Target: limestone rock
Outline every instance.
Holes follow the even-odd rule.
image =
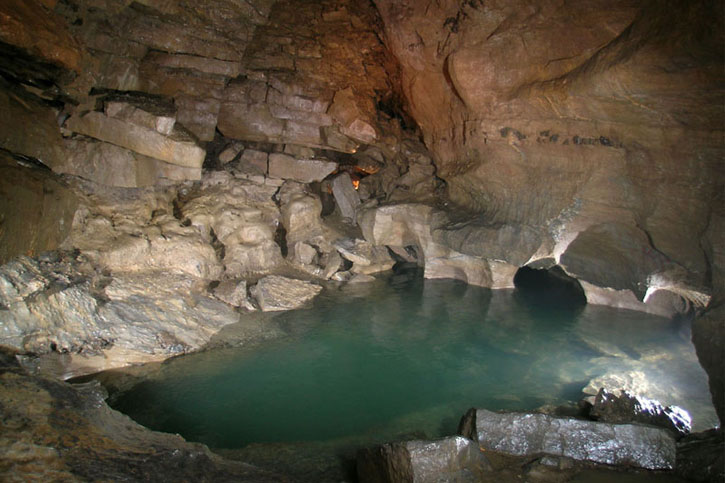
[[[419,440],[385,444],[377,447],[360,450],[357,456],[357,473],[360,481],[430,483],[444,481],[469,482],[482,481],[483,475],[492,469],[486,457],[472,441],[459,436],[453,436],[444,439],[429,441]]]
[[[267,175],[268,169],[268,153],[252,149],[245,149],[239,161],[240,168],[246,172],[253,172]]]
[[[61,17],[52,12],[52,8],[45,8],[36,0],[25,1],[17,0],[10,0],[0,5],[0,40],[4,43],[18,48],[47,62],[75,72],[80,72],[83,54],[82,47],[69,31],[68,27]]]
[[[360,204],[360,198],[353,186],[352,181],[348,173],[342,173],[333,179],[331,184],[333,194],[335,198],[337,205],[340,209],[343,218],[353,221],[355,221],[357,208]]]
[[[200,168],[205,157],[205,151],[188,135],[177,129],[169,136],[160,133],[123,120],[107,117],[102,113],[93,111],[85,114],[73,116],[66,121],[67,128],[75,132],[127,148],[138,153],[174,164],[192,168]]]
[[[0,145],[3,149],[37,159],[42,163],[52,169],[57,166],[62,164],[66,156],[66,151],[56,118],[57,113],[41,104],[39,99],[14,91],[0,89]]]
[[[334,241],[334,245],[343,258],[353,262],[352,272],[359,273],[367,275],[392,269],[395,262],[390,256],[386,248],[381,246],[375,246],[365,240],[345,238]]]
[[[225,148],[218,156],[219,162],[222,164],[226,164],[234,160],[244,148],[243,144],[237,143],[233,143]]]
[[[308,282],[275,275],[271,275],[261,279],[250,291],[263,311],[276,311],[291,310],[302,306],[319,294],[322,288],[318,285]]]
[[[281,188],[279,194],[282,218],[282,223],[286,231],[286,239],[288,247],[293,249],[299,241],[306,241],[322,235],[324,231],[321,216],[322,206],[319,197],[309,192],[305,186],[298,183],[287,181]]]
[[[249,299],[247,293],[247,282],[244,280],[231,279],[220,282],[218,286],[213,289],[214,296],[226,303],[235,307],[242,307],[248,310],[255,310]]]
[[[143,108],[138,106],[137,103],[130,103],[123,100],[105,100],[104,107],[104,113],[110,118],[118,119],[138,126],[153,130],[164,135],[171,135],[176,122],[176,113],[168,109],[159,108],[160,106],[152,104],[148,102],[143,104]]]
[[[278,265],[282,260],[279,246],[273,240],[280,213],[271,198],[276,188],[260,185],[248,181],[237,179],[226,172],[217,172],[208,176],[197,191],[192,194],[182,208],[183,215],[207,243],[219,243],[224,246],[223,260],[226,276],[230,278],[240,277],[249,273],[266,271]]]
[[[687,435],[691,428],[691,418],[687,412],[676,406],[663,407],[659,402],[623,391],[618,394],[609,392],[602,387],[596,397],[590,415],[599,421],[610,423],[639,423],[662,427],[669,430],[678,438]]]
[[[358,105],[354,94],[352,88],[347,88],[336,93],[331,106],[328,112],[335,120],[341,124],[341,129],[342,133],[356,140],[369,144],[373,143],[377,137],[377,133],[371,122],[366,119]]]
[[[322,159],[297,159],[287,155],[279,153],[273,153],[269,155],[269,164],[268,170],[269,176],[288,180],[292,180],[304,183],[310,183],[322,180],[337,169],[337,163]]]
[[[98,279],[79,271],[76,261],[69,263],[62,260],[46,262],[25,258],[0,267],[0,299],[6,308],[0,314],[3,329],[2,344],[43,355],[50,352],[68,353],[70,359],[63,370],[66,377],[165,358],[200,348],[222,327],[238,321],[238,315],[227,305],[203,295],[204,282],[187,275],[158,271],[127,273],[112,278]]]
[[[224,460],[210,451],[203,445],[184,441],[180,436],[152,431],[136,423],[126,416],[108,407],[104,400],[106,392],[97,383],[69,384],[57,380],[29,375],[19,367],[12,354],[2,353],[0,365],[0,397],[3,401],[3,416],[7,423],[0,438],[0,457],[5,471],[19,481],[136,480],[158,480],[161,474],[165,480],[197,480],[206,478],[218,480],[260,482],[289,481],[285,478],[242,463]]]
[[[627,424],[612,424],[565,418],[557,418],[543,414],[511,413],[497,413],[480,409],[472,409],[464,416],[460,426],[460,433],[477,441],[482,448],[516,455],[545,454],[612,465],[631,465],[649,469],[673,469],[675,465],[676,450],[674,438],[666,429]]]
[[[59,173],[76,175],[103,185],[121,187],[142,187],[189,180],[201,180],[201,167],[185,167],[169,163],[140,154],[116,145],[83,137],[65,140],[67,155],[53,170]]]
[[[32,255],[57,249],[70,233],[73,219],[79,200],[69,187],[54,175],[46,170],[19,166],[15,161],[4,154],[0,154],[0,218],[2,225],[0,232],[0,264],[9,261],[12,257],[20,255]]]

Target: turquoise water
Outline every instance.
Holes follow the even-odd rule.
[[[697,363],[689,338],[689,324],[629,311],[590,306],[563,308],[557,298],[532,298],[517,290],[492,291],[449,280],[423,280],[419,271],[412,270],[363,285],[329,286],[310,309],[276,314],[252,315],[228,331],[230,342],[250,323],[263,324],[283,336],[251,347],[222,348],[182,357],[166,362],[139,384],[110,398],[111,405],[152,429],[181,434],[188,440],[203,442],[214,448],[241,448],[250,443],[343,441],[353,439],[360,444],[412,436],[429,438],[455,433],[459,419],[469,407],[520,410],[579,401],[582,389],[593,377],[622,377],[669,404],[681,404],[693,414],[696,425],[708,427],[716,420],[707,393],[706,376]]]

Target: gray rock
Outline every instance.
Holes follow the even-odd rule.
[[[356,273],[370,274],[385,271],[391,269],[395,262],[390,256],[387,250],[384,246],[375,246],[365,240],[348,238],[337,239],[333,244],[343,257],[353,263],[353,267],[352,271]]]
[[[222,281],[217,287],[214,288],[213,293],[216,298],[236,307],[242,307],[250,310],[254,310],[254,307],[249,300],[247,294],[247,282],[244,280],[236,280],[235,279]]]
[[[328,160],[320,159],[297,159],[291,156],[279,153],[274,153],[269,155],[269,161],[268,170],[269,176],[288,180],[292,180],[304,183],[310,183],[322,180],[337,169],[337,163]]]
[[[271,275],[261,279],[250,291],[263,311],[279,311],[290,310],[301,307],[307,302],[315,297],[322,289],[322,287],[310,282],[275,275]]]
[[[343,218],[350,220],[354,222],[356,218],[356,211],[361,202],[357,191],[354,189],[350,175],[344,171],[332,180],[332,191]]]
[[[474,442],[461,437],[453,436],[447,438],[431,441],[420,440],[385,444],[377,447],[361,450],[357,453],[357,470],[359,480],[365,482],[412,482],[417,483],[452,482],[479,482],[487,471],[491,471],[490,463]]]
[[[306,265],[312,265],[315,261],[317,257],[317,252],[315,248],[309,244],[304,242],[297,242],[294,246],[294,257],[295,261],[301,264]]]
[[[687,435],[691,429],[691,418],[686,411],[676,406],[662,406],[659,402],[624,391],[618,391],[619,394],[613,393],[601,388],[596,397],[589,415],[600,421],[610,423],[642,423],[662,427],[671,431],[677,438]]]
[[[245,171],[254,172],[262,174],[266,174],[268,169],[268,153],[252,149],[245,149],[239,161],[240,168]]]
[[[565,418],[558,418],[543,414],[511,413],[496,413],[481,409],[471,409],[462,419],[458,432],[476,441],[482,448],[517,455],[545,454],[612,465],[630,465],[650,469],[674,469],[676,454],[675,440],[667,430],[652,427],[628,424],[613,424]]]

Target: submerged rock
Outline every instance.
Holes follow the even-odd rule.
[[[360,481],[386,483],[403,482],[430,483],[446,481],[467,482],[481,481],[482,475],[491,470],[491,464],[473,441],[459,436],[454,436],[434,441],[417,440],[395,443],[389,443],[373,448],[360,450],[357,455],[357,473]]]
[[[691,427],[691,418],[685,410],[676,406],[662,406],[659,402],[624,391],[619,391],[619,394],[613,393],[601,388],[595,399],[590,415],[600,421],[610,423],[642,423],[662,427],[669,430],[678,438],[689,434]]]
[[[612,465],[630,465],[648,469],[675,469],[676,457],[675,440],[669,432],[663,429],[629,424],[613,424],[580,420],[569,418],[558,418],[543,414],[515,413],[496,413],[481,409],[471,409],[462,419],[459,430],[462,435],[477,441],[482,448],[517,455],[545,454]]]
[[[310,282],[275,275],[271,275],[261,279],[250,291],[263,311],[279,311],[295,309],[300,307],[313,298],[322,290],[322,287]]]

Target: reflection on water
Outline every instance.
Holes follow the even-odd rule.
[[[328,287],[312,309],[263,316],[265,323],[287,335],[253,348],[225,348],[182,357],[162,365],[149,379],[113,397],[110,404],[147,426],[220,448],[238,448],[253,442],[347,440],[374,442],[406,436],[431,437],[454,433],[459,419],[469,407],[517,410],[530,410],[546,404],[559,404],[580,399],[582,389],[592,378],[622,376],[646,391],[645,395],[690,410],[696,429],[711,426],[716,421],[704,373],[697,362],[689,337],[689,324],[612,308],[589,306],[569,310],[529,300],[516,291],[492,291],[449,280],[423,280],[416,270],[366,284]]]

